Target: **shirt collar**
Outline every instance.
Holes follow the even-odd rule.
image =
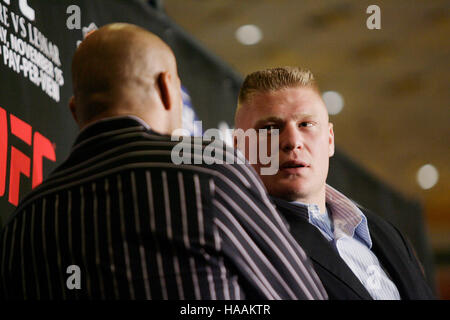
[[[307,217],[310,223],[314,219],[320,219],[321,216],[328,216],[328,211],[324,212],[326,213],[321,213],[319,208],[318,205],[314,204],[308,204],[297,201],[291,201],[290,204],[298,208],[299,208],[303,209],[301,210],[307,213]]]
[[[372,246],[372,242],[368,226],[367,219],[360,209],[356,206],[354,202],[338,191],[327,184],[326,187],[326,202],[332,212],[335,237],[338,238],[344,235],[352,237],[357,237],[365,243],[370,249]]]
[[[326,187],[326,204],[328,207],[332,217],[334,228],[334,237],[338,239],[343,236],[356,237],[363,241],[370,249],[372,246],[372,242],[368,226],[367,219],[360,209],[351,200],[341,193],[327,184]],[[321,216],[317,205],[313,204],[307,204],[296,201],[288,201],[274,197],[270,197],[273,199],[277,206],[294,209],[301,216],[311,222],[311,214],[319,217]]]

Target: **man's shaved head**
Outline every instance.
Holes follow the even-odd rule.
[[[167,44],[154,34],[144,29],[134,25],[123,23],[113,23],[105,26],[90,34],[79,46],[74,56],[72,64],[72,74],[75,110],[75,116],[80,126],[102,117],[125,114],[133,114],[146,118],[142,113],[148,113],[152,107],[156,113],[161,112],[156,109],[167,92],[161,92],[161,76],[170,74],[166,80],[169,80],[171,87],[169,91],[175,88],[179,82],[174,54]],[[172,97],[172,101],[177,100]]]

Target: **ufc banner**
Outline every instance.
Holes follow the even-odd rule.
[[[71,60],[79,42],[91,31],[111,22],[129,22],[145,28],[160,36],[173,50],[177,58],[185,105],[185,111],[183,125],[191,132],[202,133],[202,128],[195,128],[195,120],[202,120],[203,129],[232,126],[237,97],[242,78],[229,67],[202,47],[189,35],[168,18],[163,11],[155,9],[145,0],[0,0],[0,226],[4,224],[24,196],[43,181],[67,156],[78,131],[67,105],[72,93],[71,74]],[[425,232],[421,205],[404,198],[374,178],[338,151],[331,160],[328,183],[361,204],[396,224],[411,240],[417,251],[419,257],[424,264],[430,282],[433,287],[432,262]]]

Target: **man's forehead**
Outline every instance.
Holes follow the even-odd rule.
[[[275,100],[284,99],[289,100],[293,98],[300,99],[306,98],[304,99],[319,98],[320,100],[320,95],[314,88],[306,86],[296,86],[292,87],[286,87],[278,89],[270,90],[264,90],[260,91],[256,90],[250,93],[248,98],[250,100],[257,99],[255,100],[264,99]]]
[[[262,109],[274,109],[286,107],[289,107],[293,109],[299,107],[309,108],[322,107],[323,102],[319,94],[308,88],[290,88],[286,89],[283,89],[271,92],[254,92],[242,105],[246,107]]]
[[[262,92],[254,93],[246,103],[244,103],[245,106],[255,110],[261,109],[259,110],[266,112],[269,110],[284,112],[291,114],[314,113],[324,111],[322,110],[325,106],[323,100],[317,92],[310,88],[288,88],[270,92]],[[299,112],[298,109],[305,109]]]

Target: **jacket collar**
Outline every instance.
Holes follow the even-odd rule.
[[[373,213],[361,207],[361,209],[367,217],[373,240],[373,251],[397,287],[400,293],[402,299],[435,299],[434,295],[430,288],[426,282],[422,272],[415,257],[408,256],[408,250],[413,250],[410,245],[396,228]],[[409,256],[415,253],[409,252]]]
[[[345,285],[355,292],[361,299],[371,300],[372,298],[365,288],[342,259],[333,247],[323,236],[318,229],[308,222],[308,211],[306,207],[302,207],[277,198],[271,198],[277,207],[289,223],[291,233],[307,254],[314,263],[319,265],[323,268],[327,270]]]
[[[74,143],[73,148],[76,148],[87,140],[91,138],[105,133],[111,131],[115,131],[128,128],[141,128],[141,130],[150,130],[150,127],[145,121],[138,117],[133,115],[128,115],[124,116],[119,116],[104,118],[100,120],[94,122],[88,125],[81,130],[78,135]]]

